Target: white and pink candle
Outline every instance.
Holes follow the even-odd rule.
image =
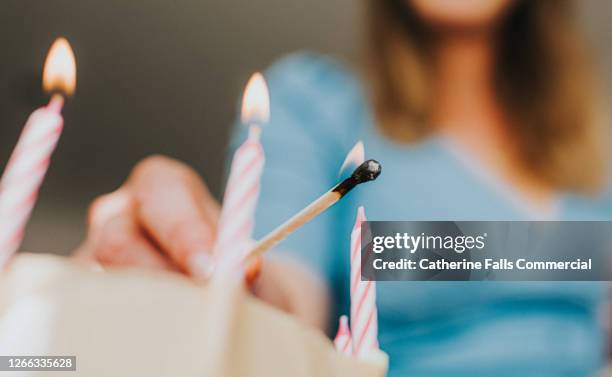
[[[339,320],[339,324],[336,336],[334,340],[334,344],[337,351],[343,354],[348,356],[352,355],[353,350],[352,347],[352,338],[349,326],[348,318],[346,315],[342,315]]]
[[[269,95],[265,81],[261,73],[255,73],[250,79],[246,87],[243,99],[241,116],[243,124],[249,124],[249,132],[246,141],[236,150],[231,164],[229,176],[225,191],[214,252],[218,271],[239,266],[251,240],[254,226],[254,219],[260,188],[260,179],[265,163],[264,151],[259,139],[261,131],[260,126],[266,124],[269,120]]]
[[[362,223],[366,221],[365,211],[363,207],[359,207],[355,223],[351,235],[350,270],[350,296],[351,300],[350,311],[350,323],[352,338],[353,355],[360,358],[365,358],[373,351],[378,349],[378,318],[376,300],[376,285],[374,281],[361,281],[361,243]]]
[[[0,182],[0,268],[4,266],[20,246],[24,236],[26,226],[37,199],[38,193],[50,163],[50,159],[62,132],[63,126],[63,118],[61,114],[64,100],[61,94],[54,94],[49,104],[34,111],[29,117],[7,164]],[[43,87],[48,92],[61,92],[69,95],[74,91],[76,84],[76,67],[74,55],[67,40],[63,38],[58,38],[51,47],[44,66]]]

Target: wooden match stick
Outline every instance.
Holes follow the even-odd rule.
[[[245,257],[247,264],[253,259],[258,257],[299,228],[317,216],[336,203],[357,185],[374,180],[381,174],[381,167],[380,163],[374,160],[367,160],[356,168],[352,175],[321,196],[284,223],[279,226],[256,243],[249,251]]]

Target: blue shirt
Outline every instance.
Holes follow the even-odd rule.
[[[254,235],[259,238],[284,221],[338,182],[340,167],[346,154],[358,140],[363,140],[367,157],[381,161],[383,172],[377,181],[357,188],[340,203],[283,241],[276,252],[294,256],[325,278],[333,290],[336,322],[338,313],[348,313],[349,251],[350,232],[359,205],[364,205],[369,220],[513,220],[530,219],[537,215],[513,189],[463,153],[450,141],[438,136],[413,144],[398,143],[386,138],[375,125],[360,84],[352,75],[330,59],[303,53],[290,56],[273,65],[266,74],[271,96],[271,122],[263,130],[262,137],[266,158]],[[390,376],[582,376],[595,373],[603,364],[604,333],[599,316],[605,292],[603,284],[590,283],[416,282],[377,282],[380,346],[390,357]],[[565,219],[586,219],[605,218],[610,212],[595,213],[595,204],[578,197],[562,196],[557,217]],[[232,145],[234,149],[245,138],[245,127],[238,127]]]

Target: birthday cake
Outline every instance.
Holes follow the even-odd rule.
[[[273,376],[337,376],[372,377],[386,375],[387,359],[383,352],[367,360],[360,360],[337,352],[330,341],[319,331],[306,327],[289,316],[257,300],[244,291],[241,285],[223,281],[201,286],[178,274],[129,269],[99,270],[56,255],[19,254],[0,276],[0,355],[67,355],[76,357],[76,371],[63,372],[71,376]],[[30,371],[19,374],[28,376],[49,375],[45,372]]]

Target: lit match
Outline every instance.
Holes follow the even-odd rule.
[[[284,223],[282,224],[256,243],[246,254],[246,261],[247,265],[254,259],[260,256],[286,237],[333,205],[359,184],[375,180],[380,175],[382,167],[376,160],[367,160],[359,165],[349,177],[338,184]]]

